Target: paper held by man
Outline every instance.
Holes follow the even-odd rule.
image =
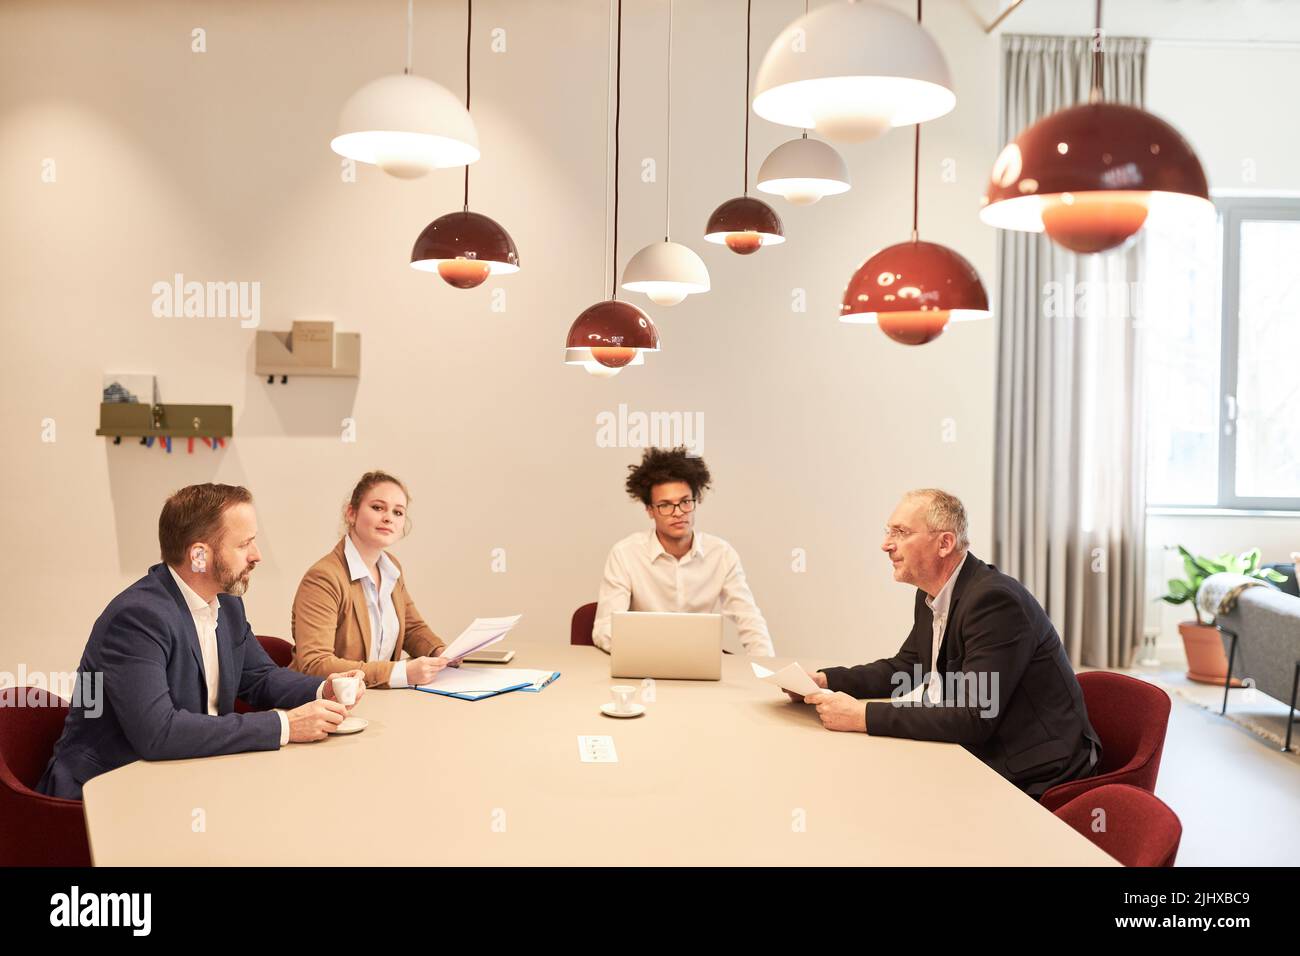
[[[756,677],[781,689],[806,696],[824,691],[796,661],[775,672],[752,661],[751,667]]]

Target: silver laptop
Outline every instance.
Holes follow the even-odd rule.
[[[613,616],[611,630],[611,677],[627,678],[719,680],[721,676],[722,615],[718,614],[651,612],[616,612]]]

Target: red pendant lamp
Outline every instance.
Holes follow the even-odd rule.
[[[612,377],[628,366],[642,364],[644,352],[660,351],[660,343],[658,331],[652,319],[640,308],[630,303],[617,300],[617,251],[619,199],[618,174],[620,153],[622,0],[615,0],[617,21],[615,99],[613,236],[611,255],[611,297],[588,307],[572,323],[566,341],[565,364],[582,366],[591,374],[602,377]]]
[[[706,225],[705,240],[717,244],[724,244],[732,251],[741,255],[749,255],[766,245],[774,245],[784,242],[783,227],[779,216],[771,206],[761,200],[748,195],[749,120],[750,102],[749,95],[752,0],[747,0],[746,47],[745,123],[743,185],[742,195],[722,203],[711,215]]]
[[[1058,111],[1028,127],[1003,149],[994,165],[981,219],[994,227],[1024,231],[1045,231],[1053,241],[1071,251],[1088,254],[1116,248],[1134,236],[1151,217],[1212,211],[1204,168],[1188,143],[1170,124],[1139,108],[1104,102],[1101,0],[1096,0],[1092,85],[1088,103]]]
[[[878,323],[882,331],[893,340],[908,345],[924,345],[939,336],[950,321],[986,318],[990,315],[987,295],[976,270],[962,255],[944,245],[918,240],[920,123],[916,123],[914,136],[913,221],[911,240],[882,249],[864,262],[850,279],[842,300],[840,320],[847,323]],[[917,22],[921,21],[921,1],[917,1]]]
[[[479,287],[490,275],[516,273],[520,266],[515,242],[501,225],[489,217],[469,210],[469,166],[465,165],[464,176],[464,198],[462,211],[445,214],[427,225],[417,238],[411,253],[411,267],[421,271],[436,272],[446,283],[458,289]],[[470,103],[470,84],[472,13],[473,0],[467,0],[466,67],[466,111]]]

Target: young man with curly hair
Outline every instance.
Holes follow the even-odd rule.
[[[629,496],[641,502],[653,524],[650,529],[629,535],[614,545],[607,558],[592,635],[595,645],[608,653],[611,649],[612,614],[625,611],[712,613],[719,610],[737,625],[740,641],[751,656],[773,656],[774,652],[766,624],[747,583],[737,552],[727,541],[694,529],[695,509],[712,480],[705,462],[680,447],[672,449],[649,448],[638,465],[630,466],[626,486]]]

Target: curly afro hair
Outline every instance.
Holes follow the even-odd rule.
[[[630,466],[626,486],[629,496],[640,501],[648,507],[651,503],[653,486],[673,482],[682,482],[688,485],[696,499],[701,498],[703,493],[711,484],[711,477],[706,464],[701,458],[689,455],[685,446],[679,446],[671,449],[647,448],[639,464]]]

